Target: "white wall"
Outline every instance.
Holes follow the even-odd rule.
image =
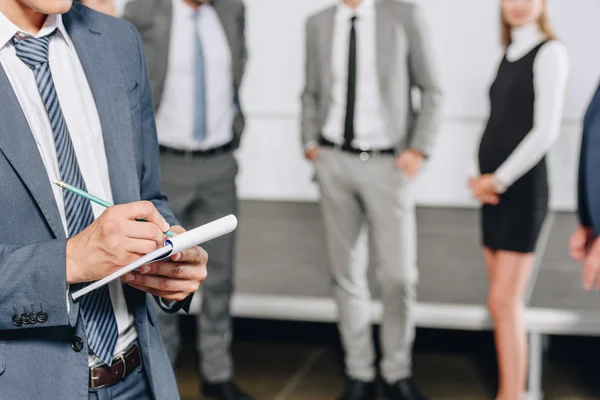
[[[318,192],[311,180],[310,166],[303,160],[299,137],[299,98],[303,83],[304,41],[304,22],[307,16],[337,0],[245,0],[247,5],[247,28],[250,56],[249,67],[243,90],[243,99],[248,116],[248,127],[239,155],[241,170],[239,181],[240,197],[247,199],[312,200],[318,199]],[[487,110],[487,92],[500,54],[498,24],[498,0],[424,0],[441,62],[446,98],[446,114],[441,134],[431,162],[415,184],[418,202],[429,205],[462,206],[473,204],[465,185],[465,173],[476,142],[484,126]],[[597,49],[600,27],[596,22],[600,9],[600,0],[550,0],[552,15],[558,33],[568,47],[572,58],[572,75],[561,139],[551,155],[551,174],[554,206],[561,209],[574,208],[576,167],[582,117],[588,102],[596,88],[600,74],[600,53]]]

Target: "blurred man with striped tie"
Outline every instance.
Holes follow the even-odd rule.
[[[144,41],[157,119],[158,138],[161,152],[162,186],[174,207],[175,215],[187,226],[195,226],[224,215],[237,212],[236,177],[239,169],[233,152],[239,147],[244,125],[244,117],[240,107],[239,92],[246,65],[245,10],[242,0],[133,0],[126,4],[123,18],[132,22],[140,32]],[[235,234],[231,233],[205,245],[210,255],[210,274],[202,288],[202,309],[198,321],[197,345],[201,358],[199,368],[203,382],[202,391],[205,398],[220,400],[247,400],[252,399],[234,384],[234,371],[231,353],[232,325],[230,310],[230,302],[233,290]],[[175,365],[181,341],[177,321],[174,315],[159,313],[161,332],[171,359]]]
[[[66,0],[3,0],[0,4],[0,178],[2,185],[0,216],[5,232],[0,240],[0,399],[95,399],[110,400],[179,399],[175,378],[159,333],[154,300],[166,312],[188,311],[192,296],[206,276],[207,253],[198,247],[143,268],[74,301],[69,293],[110,274],[163,244],[166,230],[183,233],[159,186],[158,149],[151,95],[140,37],[130,25]],[[104,209],[51,183],[59,179],[118,205]]]

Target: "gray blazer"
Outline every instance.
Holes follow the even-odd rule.
[[[153,95],[153,103],[156,111],[160,106],[167,72],[172,22],[172,0],[132,0],[126,6],[123,18],[131,22],[137,28],[141,35],[144,43]],[[245,33],[245,7],[242,0],[211,0],[213,5],[219,17],[228,40],[232,56],[232,68],[234,99],[237,109],[233,124],[234,142],[235,147],[238,148],[245,126],[245,121],[239,98],[239,92],[246,66],[247,58],[247,51]]]
[[[69,313],[67,309],[65,265],[66,238],[47,174],[28,123],[4,70],[0,66],[0,181],[3,189],[0,198],[0,220],[7,231],[0,239],[0,399],[87,399],[89,379],[87,342],[77,302],[71,302]],[[114,201],[119,204],[145,199],[153,202],[161,214],[172,224],[178,223],[159,186],[158,150],[152,102],[141,40],[131,24],[92,11],[76,3],[63,17],[65,26],[71,37],[88,79],[100,117]],[[126,301],[134,315],[143,362],[155,399],[179,399],[175,378],[158,330],[156,310],[145,293],[124,285]],[[48,314],[47,322],[18,326],[12,323],[13,314],[42,311]],[[190,297],[187,301],[175,304],[170,311],[189,310]],[[84,349],[75,345],[82,340]]]
[[[407,148],[419,150],[426,155],[430,154],[440,127],[442,116],[442,92],[436,59],[425,20],[418,5],[396,0],[376,0],[376,34],[377,60],[380,90],[387,133],[395,142],[398,153]],[[333,30],[337,5],[309,17],[306,24],[306,69],[305,86],[302,96],[302,110],[301,131],[303,143],[306,145],[317,140],[326,121],[331,101],[332,79],[331,65]],[[421,90],[421,105],[419,110],[412,106],[411,91],[414,87]]]

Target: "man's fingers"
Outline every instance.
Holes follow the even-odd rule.
[[[208,260],[208,255],[206,251],[202,248],[198,246],[195,246],[180,253],[179,252],[180,256],[177,260],[178,262],[182,262],[194,264],[205,264]]]
[[[137,201],[139,202],[130,203],[119,206],[117,206],[129,220],[141,219],[145,219],[149,222],[153,223],[159,227],[165,233],[170,227],[166,221],[151,202],[147,201]]]
[[[163,246],[165,237],[163,232],[156,224],[134,221],[127,221],[124,226],[124,230],[125,236],[134,239],[140,239],[149,240],[155,242],[158,246]]]
[[[207,273],[205,268],[189,265],[179,265],[169,262],[160,262],[142,267],[139,271],[141,275],[155,275],[175,279],[197,281],[205,281]]]
[[[580,262],[584,261],[587,243],[587,238],[585,233],[581,229],[577,229],[573,234],[570,240],[569,246],[570,250],[570,254],[573,259]]]
[[[596,282],[598,271],[600,268],[600,241],[596,240],[594,243],[590,252],[587,256],[584,263],[583,274],[584,287],[588,290],[592,288]]]
[[[152,295],[163,298],[163,299],[168,300],[181,301],[186,299],[190,294],[185,292],[172,292],[157,290],[134,284],[128,284],[132,287],[141,291],[146,292]]]
[[[136,239],[127,238],[122,241],[122,248],[128,252],[133,253],[139,255],[145,255],[155,250],[159,247],[156,242],[152,240]]]
[[[170,292],[186,292],[190,293],[195,291],[199,288],[200,281],[177,279],[172,279],[156,275],[145,275],[137,272],[133,272],[124,276],[123,279],[126,283],[140,285],[152,289]]]

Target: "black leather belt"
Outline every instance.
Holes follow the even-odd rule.
[[[141,364],[141,355],[137,344],[133,344],[125,353],[115,359],[110,367],[105,364],[90,368],[90,380],[89,384],[90,388],[94,390],[106,387],[111,386],[123,380]]]
[[[233,151],[233,141],[226,144],[211,149],[205,150],[189,151],[176,149],[160,145],[159,148],[161,154],[171,154],[181,156],[189,159],[205,157],[219,155],[228,153]]]
[[[355,148],[351,146],[347,145],[340,145],[335,143],[328,140],[322,136],[320,136],[318,142],[321,146],[325,147],[334,148],[346,152],[353,154],[356,154],[362,157],[366,156],[377,155],[395,155],[395,148],[381,149],[366,149],[364,150]]]

